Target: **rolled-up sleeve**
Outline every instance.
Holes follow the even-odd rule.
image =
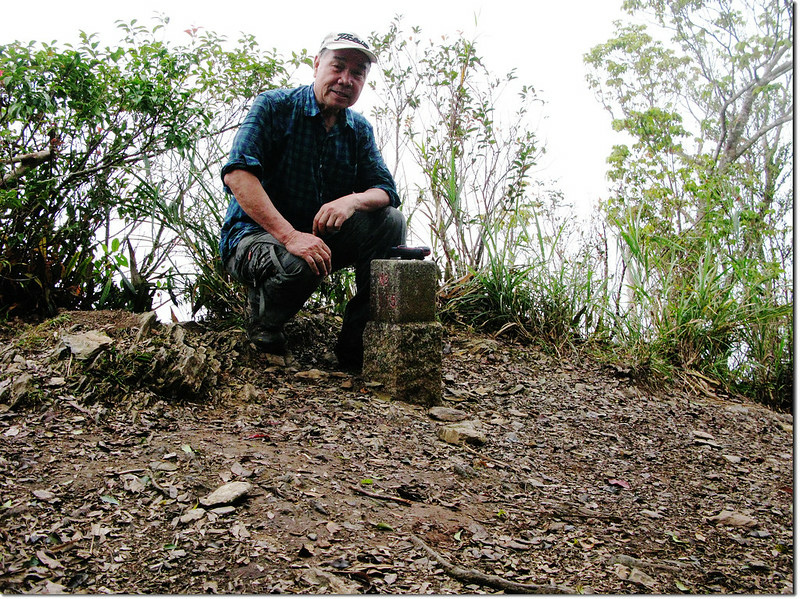
[[[224,185],[224,178],[226,174],[234,170],[246,170],[262,180],[264,172],[264,157],[270,153],[269,145],[271,136],[266,133],[271,130],[274,110],[267,94],[260,94],[255,100],[248,114],[238,130],[233,142],[228,160],[222,168],[221,175]],[[225,191],[230,193],[229,187],[225,186]]]

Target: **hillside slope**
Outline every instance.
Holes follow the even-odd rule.
[[[337,370],[328,352],[338,324],[322,315],[301,317],[288,330],[293,359],[286,362],[254,353],[238,331],[213,330],[196,324],[166,327],[124,312],[71,312],[38,326],[15,323],[0,331],[0,593],[332,593],[439,594],[537,591],[615,593],[793,593],[793,419],[758,405],[676,392],[654,395],[639,390],[621,369],[604,369],[584,360],[562,362],[528,348],[452,329],[446,332],[442,410],[383,400],[380,386]],[[439,432],[453,421],[469,421],[476,434],[465,444],[446,443]],[[209,495],[222,487],[242,494],[217,500]]]

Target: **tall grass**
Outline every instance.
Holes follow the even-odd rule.
[[[771,275],[756,275],[750,270],[737,268],[737,256],[727,256],[709,240],[686,238],[685,244],[655,236],[648,237],[640,221],[630,218],[614,221],[619,233],[620,248],[626,276],[616,303],[622,308],[615,311],[613,330],[617,343],[628,350],[639,365],[648,367],[666,380],[677,380],[706,391],[729,393],[742,392],[779,409],[791,409],[793,359],[791,342],[793,333],[792,305],[766,293]]]
[[[776,276],[763,269],[742,268],[740,257],[728,256],[709,241],[686,236],[682,242],[653,235],[634,216],[610,220],[619,258],[616,270],[608,268],[606,228],[592,232],[594,247],[572,221],[558,221],[553,207],[518,206],[508,218],[496,219],[494,228],[484,230],[487,264],[444,286],[441,295],[441,317],[494,334],[534,342],[561,355],[583,344],[604,360],[626,363],[653,385],[676,383],[706,394],[743,394],[777,409],[791,410],[793,398],[793,333],[792,304],[769,292]]]
[[[583,248],[579,246],[570,247],[567,238],[574,232],[573,221],[553,218],[555,212],[543,210],[539,205],[519,205],[505,218],[495,219],[492,228],[483,231],[487,265],[479,268],[472,267],[469,273],[444,289],[442,311],[443,317],[483,330],[541,344],[561,354],[576,347],[587,334],[588,315],[596,307],[590,304],[597,291],[595,283],[596,276]],[[550,218],[541,218],[546,211]]]

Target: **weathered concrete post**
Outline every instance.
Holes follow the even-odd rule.
[[[364,355],[363,376],[384,384],[384,389],[392,399],[428,406],[441,403],[442,352],[442,327],[435,319],[435,301],[437,282],[436,266],[432,261],[387,259],[373,261],[371,265],[371,316],[364,333]]]

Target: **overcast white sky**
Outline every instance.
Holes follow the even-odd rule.
[[[365,36],[374,31],[385,31],[395,15],[402,14],[404,27],[421,26],[423,34],[432,38],[462,32],[469,38],[478,40],[478,51],[495,74],[502,75],[515,67],[520,83],[532,85],[547,103],[535,132],[547,149],[538,177],[556,180],[570,202],[584,214],[605,192],[605,160],[615,140],[608,114],[599,106],[586,84],[582,56],[594,45],[607,40],[613,32],[613,20],[621,17],[620,0],[579,0],[567,3],[550,0],[406,0],[398,4],[353,0],[346,2],[307,0],[300,2],[205,1],[167,0],[139,0],[125,3],[76,0],[38,0],[34,2],[4,2],[0,12],[0,43],[31,40],[62,43],[76,40],[79,31],[101,34],[102,44],[112,44],[120,39],[114,22],[136,20],[149,25],[156,13],[166,14],[176,35],[191,26],[201,26],[235,40],[240,32],[252,33],[263,48],[276,48],[283,56],[306,47],[313,55],[324,35],[333,30],[352,30]]]

